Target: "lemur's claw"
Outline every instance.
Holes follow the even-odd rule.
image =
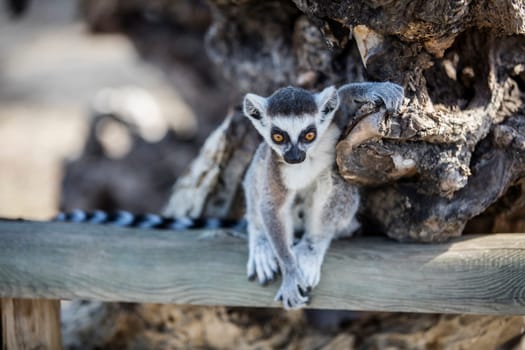
[[[308,302],[309,298],[304,292],[307,288],[304,282],[304,279],[300,270],[296,270],[283,275],[283,282],[275,298],[275,301],[282,301],[283,305],[285,309],[297,309],[305,306]]]
[[[274,281],[273,277],[268,277],[270,278],[266,278],[260,281],[259,280],[260,285],[264,287],[268,285]]]
[[[313,289],[309,286],[307,286],[306,289],[300,288],[302,287],[298,285],[297,287],[301,296],[306,297],[308,297],[308,293]]]
[[[322,256],[317,249],[312,249],[303,241],[293,248],[296,255],[298,264],[305,282],[306,288],[304,289],[308,294],[312,289],[317,286],[320,281],[321,275]]]
[[[279,267],[274,253],[268,241],[265,239],[259,241],[251,246],[247,266],[247,274],[249,278],[254,275],[253,279],[258,279],[259,283],[264,286],[272,282],[276,278]]]
[[[377,93],[379,98],[385,106],[388,112],[392,113],[398,111],[401,107],[404,101],[404,91],[403,87],[397,84],[388,82],[382,83],[383,88]]]

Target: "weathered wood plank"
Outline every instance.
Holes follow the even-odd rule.
[[[245,276],[246,244],[242,239],[203,232],[180,232],[122,229],[116,227],[54,223],[0,222],[0,297],[67,299],[79,298],[112,301],[126,301],[216,305],[274,307],[280,304],[272,302],[278,284],[264,288],[247,281]],[[401,244],[382,238],[360,238],[336,242],[330,250],[323,267],[323,277],[320,285],[313,292],[312,308],[487,314],[525,314],[525,234],[498,234],[465,237],[446,244]]]
[[[61,339],[60,316],[60,302],[57,300],[46,300],[42,299],[34,300],[28,300],[5,298],[0,301],[2,313],[2,338],[4,350],[25,349],[58,350],[62,348]]]

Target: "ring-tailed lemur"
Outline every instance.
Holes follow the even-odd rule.
[[[275,279],[277,272],[282,272],[283,280],[275,299],[282,300],[285,309],[303,307],[309,300],[308,292],[319,283],[323,259],[333,237],[350,236],[360,225],[354,217],[359,205],[359,192],[357,187],[344,181],[337,171],[335,163],[335,148],[349,116],[356,110],[360,103],[370,102],[383,103],[389,111],[398,110],[403,103],[404,92],[402,87],[392,82],[348,84],[337,90],[333,85],[318,93],[311,93],[303,89],[292,87],[281,88],[267,98],[248,93],[243,100],[243,111],[264,139],[255,154],[244,179],[249,240],[249,253],[247,272],[250,279],[257,277],[261,285]],[[304,234],[298,243],[294,245],[293,239],[295,211],[299,205],[303,207],[304,217],[299,224],[304,224]]]

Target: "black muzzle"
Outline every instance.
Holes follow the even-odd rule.
[[[294,164],[300,163],[304,161],[306,157],[306,152],[305,152],[301,150],[296,146],[292,146],[289,150],[284,153],[284,159],[287,163]]]

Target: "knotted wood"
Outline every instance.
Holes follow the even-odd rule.
[[[0,222],[0,296],[6,298],[89,299],[93,300],[263,307],[281,307],[272,300],[279,283],[264,288],[246,279],[245,267],[247,256],[247,245],[244,239],[219,231],[190,231],[182,232],[126,229],[104,226],[55,223],[15,222]],[[436,244],[400,243],[381,237],[359,238],[334,242],[325,260],[321,283],[313,290],[311,308],[359,310],[486,314],[525,314],[525,234],[494,234],[490,235],[469,235],[451,242]]]

